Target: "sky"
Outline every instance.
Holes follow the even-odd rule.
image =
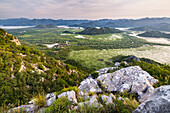
[[[170,17],[170,0],[0,0],[0,19],[15,18],[19,18],[21,17],[33,19],[34,18],[42,18],[61,19],[115,19],[132,18],[134,19],[148,17]]]

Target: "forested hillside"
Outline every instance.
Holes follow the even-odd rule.
[[[147,32],[137,35],[140,36],[145,37],[149,37],[162,38],[170,38],[170,34],[164,33],[157,31],[147,31]]]
[[[91,35],[95,35],[104,34],[115,33],[119,33],[123,32],[117,29],[112,29],[107,27],[99,28],[93,28],[89,27],[84,30],[80,32],[77,32],[77,34]]]
[[[0,106],[4,105],[13,106],[24,103],[27,103],[33,95],[37,94],[39,92],[43,92],[47,93],[56,91],[57,90],[59,91],[65,87],[78,85],[84,78],[85,76],[82,72],[78,71],[77,72],[77,68],[65,64],[58,60],[58,61],[53,58],[47,57],[42,53],[34,48],[30,48],[26,46],[20,44],[18,40],[15,36],[13,36],[2,29],[0,29]]]

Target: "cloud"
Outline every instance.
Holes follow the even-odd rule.
[[[57,19],[61,18],[66,19],[75,19],[75,18],[79,19],[83,19],[88,18],[88,19],[109,18],[137,18],[147,16],[166,16],[166,17],[170,16],[169,11],[170,11],[170,7],[168,5],[170,2],[169,0],[0,0],[0,18],[14,18],[18,17],[37,18],[53,18]]]

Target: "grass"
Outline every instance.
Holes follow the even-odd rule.
[[[70,87],[62,89],[61,91],[57,92],[56,91],[56,95],[58,95],[64,92],[71,91],[73,90],[73,92],[74,90],[77,95],[79,91],[79,90],[77,86],[70,86]]]
[[[46,103],[45,94],[44,92],[40,93],[39,91],[38,95],[34,96],[33,99],[35,104],[39,107],[44,107]]]
[[[33,35],[21,35],[23,36],[19,36],[22,37],[31,37]]]
[[[81,62],[81,64],[89,68],[93,68],[100,69],[109,66],[104,62],[111,62],[111,58],[120,55],[126,55],[124,56],[130,55],[134,55],[140,58],[148,58],[156,61],[161,63],[170,65],[170,47],[168,46],[152,46],[146,45],[138,48],[122,49],[118,49],[100,50],[89,50],[73,51],[70,53],[69,58]],[[102,59],[105,61],[100,61],[97,59]]]

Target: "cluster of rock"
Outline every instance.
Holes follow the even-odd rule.
[[[100,75],[95,79],[90,78],[90,77],[81,82],[79,88],[82,92],[85,91],[85,93],[93,92],[98,93],[100,93],[104,91],[115,92],[119,92],[123,93],[126,91],[129,93],[133,94],[138,96],[139,102],[141,102],[145,101],[150,94],[153,93],[154,89],[152,85],[158,82],[159,81],[155,79],[151,76],[145,71],[144,71],[138,66],[132,66],[130,67],[124,68],[114,72]]]
[[[155,89],[153,94],[151,94],[149,98],[146,101],[139,105],[137,109],[132,112],[135,113],[170,113],[170,85],[166,85],[168,86],[160,86],[160,87]]]
[[[152,85],[158,82],[159,81],[155,79],[151,76],[145,71],[144,71],[138,66],[130,66],[132,67],[123,68],[119,70],[112,73],[101,74],[95,79],[94,80],[91,76],[83,80],[78,88],[81,91],[76,95],[75,91],[70,91],[64,92],[56,96],[55,93],[47,94],[45,98],[46,98],[46,102],[45,107],[52,105],[56,98],[67,97],[69,101],[74,102],[72,103],[77,103],[78,106],[75,106],[74,105],[74,109],[78,109],[78,107],[83,105],[87,105],[95,107],[100,107],[104,106],[99,102],[97,98],[98,98],[97,94],[109,91],[108,92],[119,92],[124,93],[125,91],[136,96],[141,104],[139,106],[133,113],[169,113],[170,111],[170,85],[168,86],[162,86],[158,88],[154,89]],[[23,105],[8,111],[9,113],[18,109],[21,108],[29,113],[32,113],[33,111],[37,111],[38,108],[36,106],[34,102],[36,100],[29,101],[29,105]],[[109,94],[111,95],[101,95],[101,99],[107,103],[105,104],[114,104],[114,99],[116,99],[116,97],[111,93]],[[78,96],[82,98],[89,101],[85,101],[80,103],[77,102],[77,97]],[[126,100],[125,98],[119,97],[118,100]],[[89,93],[96,93],[91,96],[89,96]],[[45,108],[41,108],[40,111],[45,111]],[[108,69],[102,69],[104,70],[99,72],[104,72]]]

